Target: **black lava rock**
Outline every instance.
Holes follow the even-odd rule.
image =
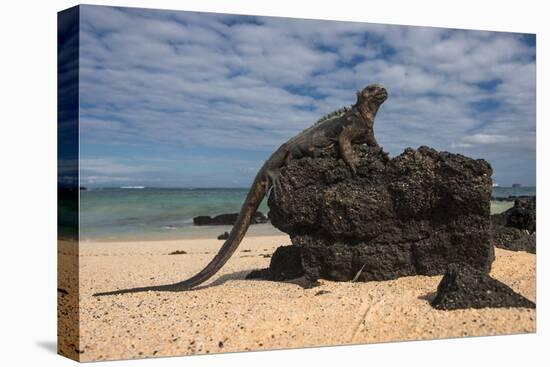
[[[304,272],[301,261],[301,249],[293,245],[288,246],[281,246],[276,249],[272,256],[269,269],[270,271],[272,280],[285,280],[297,278],[303,276]]]
[[[294,245],[278,247],[272,255],[269,268],[254,270],[246,276],[246,279],[262,279],[280,281],[294,279],[303,276],[304,273],[301,261],[301,249]]]
[[[271,275],[268,267],[263,269],[259,269],[253,270],[249,273],[246,275],[245,279],[262,279],[267,280],[271,279]]]
[[[514,202],[514,206],[506,211],[507,221],[506,226],[515,228],[520,229],[527,230],[531,233],[536,232],[536,197],[525,199],[518,199]]]
[[[530,233],[526,230],[521,230],[516,228],[496,225],[493,225],[492,232],[492,238],[491,240],[494,246],[513,251],[524,251],[535,254],[536,252],[536,233]]]
[[[193,223],[198,226],[207,225],[233,225],[236,221],[239,213],[231,213],[229,214],[221,214],[214,217],[208,216],[198,216],[193,218]],[[253,224],[267,223],[268,219],[262,212],[258,211],[255,214],[251,222]]]
[[[180,255],[187,254],[187,252],[183,250],[177,250],[172,252],[171,252],[167,255]]]
[[[229,232],[225,231],[227,232],[225,232],[221,234],[216,238],[219,240],[225,240],[229,238]]]
[[[494,249],[490,241],[490,199],[492,188],[492,169],[487,162],[424,147],[415,150],[408,148],[400,155],[392,159],[380,148],[357,145],[353,149],[357,160],[357,174],[353,173],[335,150],[316,152],[316,158],[307,157],[291,161],[281,169],[275,195],[270,195],[268,202],[270,209],[269,217],[274,226],[290,235],[293,245],[299,248],[305,275],[309,280],[324,279],[343,281],[352,280],[360,270],[359,281],[394,279],[401,276],[443,274],[451,262],[466,262],[482,272],[489,272],[494,256]]]
[[[532,253],[536,253],[536,197],[523,197],[515,200],[513,207],[501,213],[497,214],[491,216],[492,228],[492,243],[497,247],[515,251],[526,251]]]
[[[450,264],[438,287],[436,296],[431,303],[432,307],[442,310],[451,310],[471,308],[482,308],[489,307],[493,308],[502,307],[517,307],[536,308],[535,304],[526,298],[515,292],[511,288],[497,280],[492,278],[487,274],[476,269],[466,264],[457,264]]]
[[[490,216],[493,224],[498,225],[515,228],[522,230],[526,230],[531,233],[536,232],[536,197],[524,197],[524,198],[515,199],[513,207],[501,213]]]

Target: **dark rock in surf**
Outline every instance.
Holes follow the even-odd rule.
[[[233,225],[236,221],[239,213],[231,213],[229,214],[221,214],[214,217],[208,216],[198,216],[193,218],[193,223],[198,226],[207,225]],[[268,218],[261,212],[259,211],[255,213],[255,214],[250,224],[257,224],[264,223],[268,222]]]
[[[351,281],[360,270],[359,281],[392,279],[402,276],[444,274],[449,263],[464,262],[483,272],[489,272],[494,256],[494,249],[490,241],[490,198],[492,189],[491,168],[487,162],[424,147],[414,150],[410,148],[391,160],[381,148],[356,145],[353,150],[357,160],[357,174],[353,173],[335,150],[316,151],[316,158],[307,157],[291,161],[281,169],[275,194],[269,197],[270,219],[274,226],[290,235],[293,244],[299,251],[305,276],[310,280],[322,278],[339,281]]]
[[[432,307],[442,310],[451,310],[473,308],[482,308],[489,307],[493,308],[510,307],[516,307],[537,308],[534,303],[511,289],[511,288],[497,280],[492,278],[487,274],[476,269],[466,264],[450,264],[438,287],[436,296],[431,303]]]

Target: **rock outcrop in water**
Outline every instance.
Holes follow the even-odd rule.
[[[432,307],[442,310],[451,310],[471,308],[521,307],[532,308],[536,307],[534,303],[512,290],[511,288],[497,280],[492,278],[488,274],[479,271],[465,264],[450,264],[447,271],[439,284],[435,298],[431,302]]]
[[[208,216],[198,216],[193,218],[193,223],[198,226],[207,225],[232,225],[235,223],[239,213],[231,213],[229,214],[221,214],[214,217]],[[251,224],[255,224],[264,223],[268,222],[268,218],[261,212],[259,211],[254,214]]]
[[[304,158],[290,161],[281,171],[275,193],[269,197],[270,219],[274,226],[290,235],[293,245],[300,249],[293,254],[299,256],[306,277],[311,280],[322,278],[337,281],[347,281],[356,278],[360,281],[393,279],[402,276],[443,274],[450,263],[466,263],[483,272],[489,272],[494,256],[494,249],[490,242],[490,225],[491,167],[487,162],[424,147],[417,150],[407,149],[400,155],[391,159],[380,147],[354,146],[357,163],[357,175],[353,173],[335,151],[319,151],[316,158]]]
[[[491,216],[492,224],[492,242],[495,246],[509,250],[516,251],[524,251],[532,253],[536,253],[536,197],[526,197],[528,198],[516,199],[513,207],[502,213],[496,214]]]

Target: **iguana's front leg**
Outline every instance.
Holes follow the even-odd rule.
[[[279,184],[279,179],[280,171],[278,170],[268,170],[266,173],[268,180],[268,188],[266,192],[266,196],[268,199],[270,195],[273,194],[274,196],[275,201],[277,201],[277,191],[280,185]]]
[[[344,127],[341,132],[338,138],[339,149],[341,156],[346,163],[350,168],[355,175],[356,172],[356,161],[353,154],[353,150],[351,142],[352,142],[352,129],[348,128],[349,127]]]
[[[288,148],[288,144],[283,144],[271,158],[271,163],[269,167],[266,167],[265,173],[267,186],[266,189],[266,196],[268,199],[272,193],[277,201],[277,195],[279,188],[279,180],[280,170],[284,165],[288,165],[289,162],[292,157],[292,153]]]
[[[371,127],[367,132],[365,142],[366,140],[366,144],[371,147],[379,147],[379,145],[376,140],[374,134],[373,130]]]

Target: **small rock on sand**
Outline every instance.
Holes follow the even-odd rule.
[[[441,281],[437,289],[437,294],[431,303],[434,308],[442,310],[451,310],[473,308],[487,308],[517,307],[536,308],[535,304],[526,298],[514,291],[504,283],[492,278],[487,274],[476,269],[466,264],[462,264],[455,263],[449,265],[448,269]]]

